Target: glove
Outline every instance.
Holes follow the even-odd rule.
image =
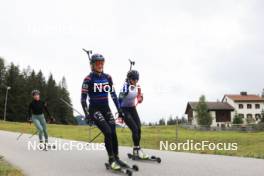
[[[125,116],[124,113],[120,107],[118,110],[118,117],[122,119],[123,120]]]
[[[141,94],[137,97],[137,101],[139,104],[143,102],[143,95]]]
[[[90,118],[86,118],[86,123],[90,126],[94,125],[93,124],[93,120]]]
[[[32,120],[32,118],[30,117],[28,117],[27,120],[31,126]]]
[[[85,122],[86,120],[87,125],[92,126],[93,125],[93,121],[91,117],[90,117],[88,113],[85,117]]]

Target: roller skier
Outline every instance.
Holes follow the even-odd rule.
[[[90,52],[85,50],[90,60],[91,72],[88,76],[86,76],[84,80],[82,85],[81,98],[81,103],[88,123],[94,123],[100,129],[104,136],[104,140],[109,160],[107,161],[110,162],[106,164],[107,168],[109,167],[113,170],[117,170],[121,171],[124,167],[127,164],[120,160],[118,154],[118,141],[116,133],[116,129],[115,120],[113,115],[110,109],[108,99],[109,92],[118,112],[119,117],[124,117],[123,112],[121,108],[115,91],[113,86],[113,82],[111,76],[103,72],[104,64],[106,59],[100,54],[93,54],[90,58]],[[89,107],[87,104],[87,98],[89,98]]]
[[[47,107],[47,103],[41,100],[40,97],[40,91],[38,90],[33,90],[32,93],[33,100],[32,101],[29,105],[28,114],[28,120],[31,124],[32,121],[33,123],[37,129],[37,133],[39,138],[39,142],[42,149],[46,149],[47,146],[48,148],[48,135],[46,121],[44,114],[44,112],[46,112],[48,116],[48,121],[50,122],[54,122],[55,120],[56,119],[52,118],[49,112]],[[43,137],[44,135],[44,139],[43,141]]]
[[[119,97],[119,101],[122,109],[125,115],[124,119],[123,119],[127,126],[128,126],[132,133],[133,145],[134,143],[133,151],[133,155],[142,159],[147,159],[148,155],[143,152],[140,146],[141,132],[141,122],[138,113],[137,114],[136,104],[141,103],[142,103],[143,99],[143,96],[141,92],[140,86],[138,85],[139,75],[138,71],[134,70],[130,70],[127,75],[127,77],[121,92],[120,91]]]
[[[139,78],[139,72],[136,70],[132,70],[132,66],[136,63],[131,61],[130,62],[130,69],[128,73],[127,74],[126,80],[121,91],[119,95],[119,100],[121,108],[125,115],[123,119],[127,126],[128,126],[132,133],[132,138],[134,146],[133,149],[132,154],[128,154],[129,158],[135,159],[146,160],[155,160],[159,162],[160,160],[159,158],[152,156],[150,156],[143,152],[142,148],[140,147],[141,133],[141,122],[136,108],[137,104],[139,104],[143,102],[143,94],[142,94],[140,85],[138,84]]]

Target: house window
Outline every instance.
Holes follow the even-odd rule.
[[[244,114],[239,114],[240,119],[241,118],[244,118]]]
[[[260,109],[260,104],[255,104],[255,108],[258,109]]]
[[[252,104],[247,104],[247,109],[252,109]]]
[[[259,119],[261,119],[261,115],[259,114],[255,114],[255,118],[257,122]]]
[[[243,109],[243,104],[239,104],[239,109]]]
[[[247,114],[247,118],[253,118],[253,115],[251,114]]]
[[[246,120],[248,124],[254,123],[255,121],[255,119],[254,119],[252,114],[247,114],[247,119]]]

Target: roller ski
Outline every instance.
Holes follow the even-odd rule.
[[[48,144],[47,142],[46,147],[48,149],[56,149],[56,146],[53,144]]]
[[[133,152],[133,154],[129,153],[128,154],[128,158],[134,160],[150,161],[155,161],[153,162],[161,163],[161,158],[154,156],[150,156],[144,153],[140,147],[134,147]]]
[[[121,167],[129,169],[136,171],[140,170],[139,169],[137,165],[133,165],[131,166],[127,163],[126,162],[119,159],[119,156],[118,158],[117,156],[116,161]]]
[[[111,171],[120,173],[125,174],[129,176],[132,176],[133,175],[133,171],[131,169],[123,167],[116,162],[118,161],[112,161],[114,162],[105,163],[105,166],[107,170],[111,170]]]
[[[56,148],[56,146],[52,144],[44,143],[40,143],[39,145],[39,149],[43,151],[47,151],[51,149],[55,150]]]

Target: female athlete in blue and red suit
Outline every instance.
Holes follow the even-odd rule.
[[[121,108],[115,91],[113,87],[113,82],[111,76],[103,72],[103,68],[105,59],[101,54],[93,54],[90,60],[90,63],[92,71],[84,80],[82,85],[81,102],[87,121],[89,122],[93,121],[96,125],[102,132],[105,138],[105,145],[109,158],[109,163],[112,169],[119,170],[123,163],[118,156],[118,141],[116,133],[115,119],[110,109],[108,99],[108,95],[110,91],[112,99],[118,111],[120,117],[123,117],[123,113]],[[87,97],[89,100],[89,106],[88,108],[87,101]]]

